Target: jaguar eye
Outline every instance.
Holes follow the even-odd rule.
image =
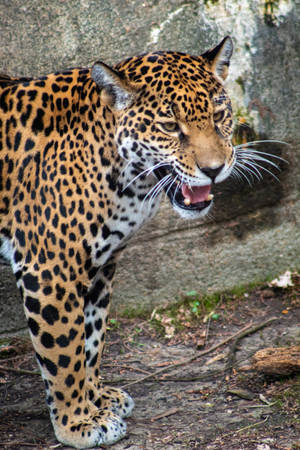
[[[222,111],[221,111],[214,113],[213,118],[215,122],[220,122],[223,118],[225,113],[223,109]]]
[[[175,122],[163,122],[165,123],[160,123],[160,124],[163,129],[164,130],[168,132],[179,132],[180,130],[180,129],[179,125]]]

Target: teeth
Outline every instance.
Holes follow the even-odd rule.
[[[184,204],[187,206],[190,206],[191,204],[191,200],[189,198],[185,198],[184,200]],[[206,197],[206,201],[211,201],[214,197],[214,195],[212,194],[208,194],[207,199]]]

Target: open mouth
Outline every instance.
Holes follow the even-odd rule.
[[[193,186],[191,187],[183,183],[178,180],[178,176],[174,170],[172,166],[164,166],[153,170],[158,180],[161,180],[168,175],[171,175],[170,180],[164,185],[164,189],[169,198],[171,203],[181,208],[189,211],[194,210],[200,211],[206,208],[211,204],[213,197],[211,193],[211,185],[199,186]]]

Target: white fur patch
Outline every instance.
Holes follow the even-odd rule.
[[[1,235],[1,240],[2,244],[0,248],[0,254],[5,258],[12,264],[13,263],[13,259],[14,251],[10,240],[9,239],[2,236]]]
[[[189,210],[181,208],[178,206],[174,204],[172,205],[174,210],[184,219],[189,220],[193,220],[201,218],[206,216],[210,209],[212,205],[212,203],[211,201],[210,205],[200,211],[198,210]]]

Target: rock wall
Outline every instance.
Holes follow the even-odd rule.
[[[130,1],[104,0],[37,1],[1,0],[0,26],[2,35],[0,53],[0,72],[31,76],[73,66],[90,66],[97,58],[112,64],[128,56],[154,49],[171,49],[198,54],[215,44],[225,35],[231,34],[235,45],[228,86],[233,102],[238,129],[237,140],[259,138],[283,140],[291,146],[275,144],[262,146],[261,150],[283,156],[290,164],[281,164],[281,172],[275,172],[280,182],[265,173],[264,181],[253,183],[252,188],[246,183],[230,181],[221,185],[216,192],[216,205],[209,219],[204,222],[185,222],[174,214],[166,201],[163,205],[157,217],[132,240],[120,264],[117,274],[113,304],[118,311],[135,308],[149,310],[168,301],[174,301],[181,293],[192,289],[203,292],[210,292],[265,279],[285,270],[300,267],[299,186],[299,163],[300,137],[299,126],[300,0],[197,0],[190,2],[179,0],[134,0]],[[0,296],[5,299],[0,308],[0,330],[14,330],[24,326],[21,306],[17,308],[15,299],[18,293],[11,290],[9,268],[0,265]]]

